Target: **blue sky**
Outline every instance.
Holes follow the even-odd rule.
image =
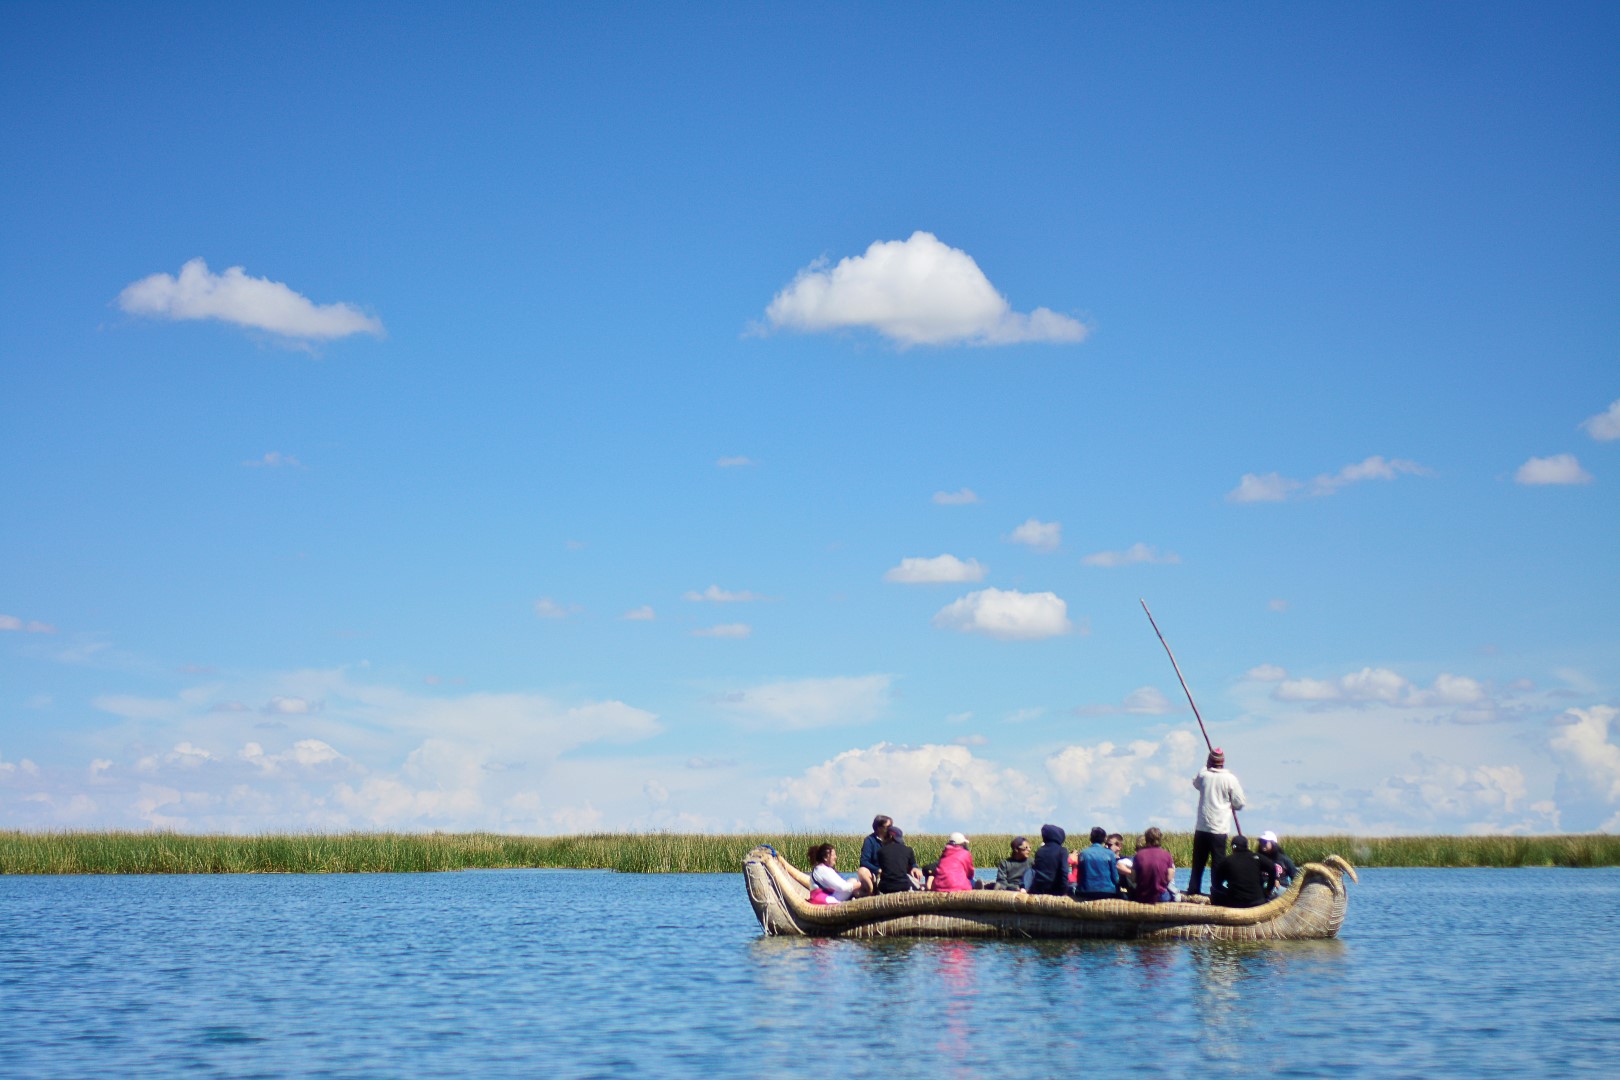
[[[881,811],[925,829],[1188,826],[1199,736],[1138,600],[1151,604],[1263,828],[1380,833],[1620,829],[1619,368],[1613,327],[1620,287],[1620,18],[1608,5],[1027,9],[598,6],[540,11],[281,5],[275,10],[8,4],[0,37],[0,507],[0,827],[498,830],[852,828]]]

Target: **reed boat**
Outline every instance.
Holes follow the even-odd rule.
[[[1336,854],[1302,866],[1287,892],[1256,908],[1228,908],[1195,901],[1147,905],[1118,898],[1086,901],[991,890],[889,894],[826,905],[810,904],[811,878],[768,846],[759,846],[744,858],[744,876],[749,899],[765,935],[850,938],[935,937],[1037,939],[1086,938],[1133,940],[1273,941],[1333,938],[1343,924],[1348,901],[1344,877],[1359,880],[1352,865]]]

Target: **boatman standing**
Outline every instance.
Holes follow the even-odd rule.
[[[1208,754],[1206,768],[1193,778],[1192,785],[1200,792],[1193,843],[1188,894],[1201,894],[1205,864],[1217,863],[1226,856],[1228,836],[1232,829],[1233,811],[1243,809],[1247,803],[1237,777],[1225,769],[1224,752],[1219,748],[1214,748]]]

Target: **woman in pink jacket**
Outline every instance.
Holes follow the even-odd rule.
[[[959,832],[952,832],[935,871],[931,887],[933,891],[968,891],[974,888],[975,870],[969,848],[969,839]]]

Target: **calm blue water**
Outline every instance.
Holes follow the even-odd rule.
[[[20,1076],[531,1076],[755,1076],[769,1073],[867,1075],[1042,1077],[1092,1072],[1097,1057],[1152,1065],[1151,1075],[1563,1076],[1620,1074],[1620,870],[1367,870],[1353,890],[1347,926],[1337,942],[1234,946],[1108,943],[816,942],[760,938],[738,875],[636,876],[561,870],[402,875],[0,878],[0,1074]]]

